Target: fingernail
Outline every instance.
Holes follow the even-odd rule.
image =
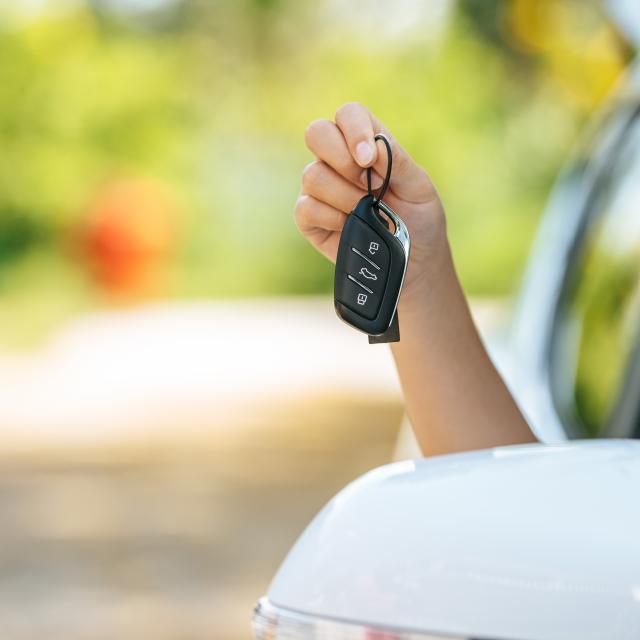
[[[381,187],[383,183],[383,179],[374,171],[372,174],[371,183],[372,181],[372,189],[377,189]],[[361,183],[365,186],[367,186],[367,170],[361,171],[360,179]]]
[[[366,141],[361,141],[363,142],[358,143],[355,151],[356,155],[356,159],[361,166],[366,166],[372,161],[373,157],[373,148],[370,142]]]

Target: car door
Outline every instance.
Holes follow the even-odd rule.
[[[568,438],[631,437],[640,435],[638,424],[640,369],[639,337],[640,323],[640,104],[639,77],[636,69],[595,127],[592,134],[558,182],[532,256],[513,333],[513,354],[507,377],[540,440],[551,442]]]

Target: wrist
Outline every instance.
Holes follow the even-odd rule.
[[[398,308],[400,314],[410,316],[417,314],[422,315],[431,308],[442,309],[446,301],[460,292],[460,288],[448,240],[445,236],[437,246],[431,246],[428,252],[421,253],[410,261],[407,270],[404,287],[399,301]]]

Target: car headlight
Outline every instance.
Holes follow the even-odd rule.
[[[350,623],[326,620],[282,609],[271,604],[264,598],[258,602],[254,611],[253,626],[256,640],[465,640],[448,636],[443,636],[413,632],[386,630]]]

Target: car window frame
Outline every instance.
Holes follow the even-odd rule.
[[[601,210],[599,205],[607,183],[613,179],[614,160],[632,127],[640,125],[640,94],[624,99],[611,115],[615,122],[608,122],[605,127],[618,127],[614,140],[605,150],[595,149],[597,161],[588,163],[597,166],[593,172],[582,207],[580,221],[567,253],[567,260],[560,284],[559,291],[553,307],[551,324],[548,336],[544,361],[550,386],[550,394],[554,409],[569,439],[588,437],[580,429],[577,417],[570,412],[559,397],[554,383],[555,375],[554,358],[555,344],[561,324],[562,313],[566,309],[572,287],[574,275],[584,252],[589,233],[600,219]],[[640,437],[640,394],[636,393],[640,386],[640,335],[633,346],[625,369],[623,383],[611,415],[598,438],[615,437]],[[588,174],[588,166],[582,171]]]

